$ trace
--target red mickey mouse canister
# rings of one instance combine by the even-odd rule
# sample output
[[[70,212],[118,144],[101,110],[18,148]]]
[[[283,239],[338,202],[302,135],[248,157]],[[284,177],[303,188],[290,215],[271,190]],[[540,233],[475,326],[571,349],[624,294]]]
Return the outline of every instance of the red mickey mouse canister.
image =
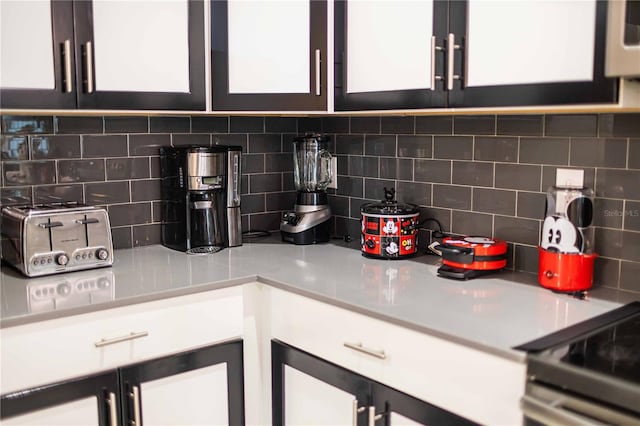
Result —
[[[556,185],[548,189],[546,200],[546,216],[543,223],[539,248],[539,257],[538,280],[541,286],[558,292],[575,293],[584,292],[592,287],[594,262],[598,255],[594,251],[593,204],[594,193],[592,189],[583,187],[580,178],[577,183],[563,182],[557,179]]]
[[[368,257],[387,259],[395,259],[404,258],[415,255],[418,250],[417,244],[418,228],[418,217],[420,213],[418,206],[413,204],[398,203],[395,199],[395,188],[385,189],[385,200],[378,202],[368,203],[361,206],[361,249],[363,256]]]

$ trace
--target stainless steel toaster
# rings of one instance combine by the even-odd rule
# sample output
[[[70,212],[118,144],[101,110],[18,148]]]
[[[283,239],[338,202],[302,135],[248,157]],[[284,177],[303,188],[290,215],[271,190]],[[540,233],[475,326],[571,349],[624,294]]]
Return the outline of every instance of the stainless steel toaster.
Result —
[[[74,203],[54,203],[48,204],[21,206],[8,206],[3,208],[1,216],[2,259],[30,277],[108,266],[113,265],[113,249],[109,218],[105,209]]]

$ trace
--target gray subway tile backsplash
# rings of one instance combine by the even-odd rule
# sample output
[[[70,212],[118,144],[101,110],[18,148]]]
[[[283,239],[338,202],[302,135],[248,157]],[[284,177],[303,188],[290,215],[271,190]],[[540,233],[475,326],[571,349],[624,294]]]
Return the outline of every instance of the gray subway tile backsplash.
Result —
[[[626,168],[627,139],[621,138],[608,138],[604,139],[594,138],[571,138],[570,161],[570,165],[578,167],[583,166],[590,167]]]
[[[452,183],[463,185],[477,186],[492,187],[494,180],[494,164],[487,162],[455,161],[453,162]]]
[[[473,159],[477,161],[518,162],[518,137],[508,137],[502,136],[498,137],[488,136],[476,136],[474,143]]]
[[[185,117],[181,116],[177,117],[161,116],[155,117],[153,116],[149,118],[149,127],[150,133],[189,133],[191,129],[191,121],[190,117]]]
[[[60,116],[53,122],[56,128],[55,133],[62,134],[98,134],[104,132],[104,121],[103,117],[88,117],[66,116]]]
[[[542,136],[543,130],[544,116],[540,115],[506,115],[502,116],[497,116],[497,135]]]
[[[607,169],[603,168],[597,170],[596,195],[600,197],[637,200],[640,200],[640,170],[629,170]]]
[[[582,114],[572,115],[545,115],[545,136],[597,136],[598,116],[594,114]]]
[[[117,182],[102,182],[88,183],[84,185],[85,202],[90,205],[103,205],[127,203],[131,202],[131,193],[129,183],[128,181],[121,181]]]
[[[416,134],[446,134],[450,135],[453,134],[453,116],[417,116],[415,119],[415,126]]]
[[[520,139],[520,144],[519,163],[542,164],[569,166],[569,138],[527,138]]]
[[[82,153],[81,148],[80,135],[39,135],[30,137],[31,143],[31,159],[35,160],[44,159],[63,159],[80,158]]]
[[[541,166],[537,165],[525,165],[517,164],[495,163],[495,188],[512,189],[530,191],[540,191],[541,173]]]
[[[104,129],[105,133],[123,133],[127,134],[132,133],[149,133],[149,117],[129,117],[125,116],[121,117],[112,116],[104,117]]]
[[[469,136],[434,136],[433,145],[433,157],[437,159],[450,159],[471,160],[473,157],[473,137]]]
[[[364,149],[365,155],[372,156],[379,156],[396,157],[396,148],[397,144],[395,135],[365,135]]]
[[[94,158],[117,157],[124,157],[128,156],[128,150],[127,135],[85,135],[82,139],[82,154],[83,158]]]
[[[33,197],[34,203],[42,203],[75,202],[83,203],[85,200],[83,192],[83,184],[72,184],[70,185],[52,185],[34,186]]]
[[[585,169],[585,183],[596,190],[594,217],[596,229],[596,284],[640,293],[637,277],[640,263],[640,114],[483,115],[286,117],[188,116],[2,116],[1,198],[3,204],[72,200],[107,206],[112,221],[114,244],[119,248],[159,243],[161,218],[159,147],[183,144],[217,144],[242,145],[244,153],[242,184],[242,229],[278,229],[282,211],[291,208],[295,200],[291,155],[293,138],[307,131],[322,131],[331,137],[331,150],[338,158],[338,189],[329,191],[338,236],[349,232],[356,241],[360,230],[360,205],[384,198],[383,187],[395,187],[397,200],[420,205],[422,217],[438,219],[448,233],[490,235],[509,240],[509,268],[535,273],[537,269],[539,231],[544,217],[545,189],[554,183],[557,167]],[[437,229],[435,222],[426,222],[424,228]]]

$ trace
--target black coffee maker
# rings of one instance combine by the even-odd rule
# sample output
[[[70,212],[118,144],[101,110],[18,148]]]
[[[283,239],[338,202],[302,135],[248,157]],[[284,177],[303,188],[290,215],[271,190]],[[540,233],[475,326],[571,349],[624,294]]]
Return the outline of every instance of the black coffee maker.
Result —
[[[240,203],[241,147],[220,145],[211,147],[164,147],[160,149],[161,159],[161,185],[163,205],[162,210],[162,243],[167,247],[192,254],[214,253],[226,247],[238,246],[242,244]]]

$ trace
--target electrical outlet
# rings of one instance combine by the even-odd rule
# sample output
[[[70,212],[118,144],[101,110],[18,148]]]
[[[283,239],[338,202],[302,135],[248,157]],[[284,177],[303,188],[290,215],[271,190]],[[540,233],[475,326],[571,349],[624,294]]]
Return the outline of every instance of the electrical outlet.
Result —
[[[332,177],[331,182],[328,186],[328,188],[337,189],[337,157],[332,157],[331,160],[331,175]]]

